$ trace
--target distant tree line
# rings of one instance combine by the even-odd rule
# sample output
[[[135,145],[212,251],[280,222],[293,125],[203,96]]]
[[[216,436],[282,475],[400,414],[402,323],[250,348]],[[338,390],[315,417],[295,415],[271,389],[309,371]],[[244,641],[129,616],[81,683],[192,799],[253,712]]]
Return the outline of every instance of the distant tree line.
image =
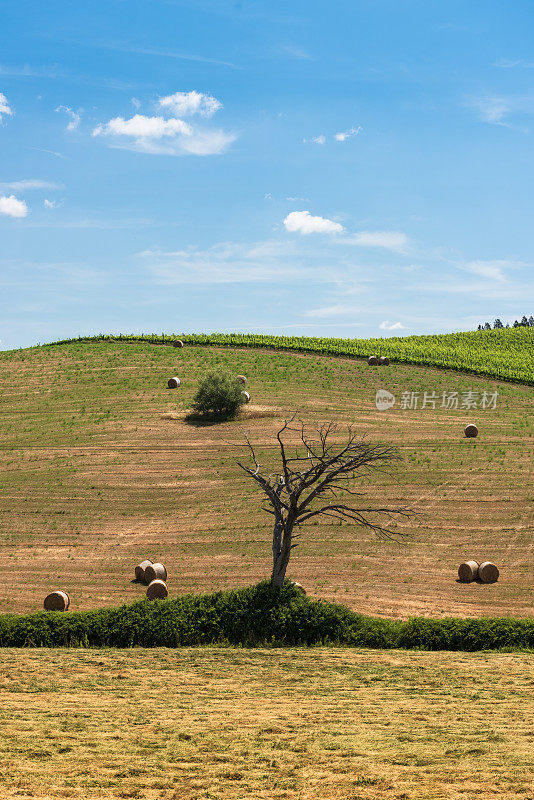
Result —
[[[523,327],[534,327],[534,317],[531,315],[527,320],[527,316],[523,316],[520,321],[515,320],[512,326],[508,324],[504,325],[499,318],[495,319],[493,326],[487,322],[483,324],[479,324],[477,329],[478,331],[485,330],[498,329],[507,328],[514,327],[512,328]]]

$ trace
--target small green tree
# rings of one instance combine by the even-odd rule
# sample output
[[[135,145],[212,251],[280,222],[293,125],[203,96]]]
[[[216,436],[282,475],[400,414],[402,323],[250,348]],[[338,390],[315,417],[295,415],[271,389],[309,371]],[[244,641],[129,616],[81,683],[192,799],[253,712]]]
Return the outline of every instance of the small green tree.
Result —
[[[197,413],[204,414],[212,414],[223,417],[234,417],[239,409],[246,401],[241,384],[235,375],[223,370],[217,370],[207,373],[199,383],[198,389],[193,399],[192,409]]]

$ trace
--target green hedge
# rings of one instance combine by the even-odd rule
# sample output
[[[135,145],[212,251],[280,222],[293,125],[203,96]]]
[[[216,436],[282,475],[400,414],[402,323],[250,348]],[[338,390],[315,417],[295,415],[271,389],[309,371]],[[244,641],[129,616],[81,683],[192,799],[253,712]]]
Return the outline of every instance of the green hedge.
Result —
[[[42,612],[21,616],[9,614],[0,616],[0,647],[110,646],[117,647],[190,646],[219,643],[241,646],[282,646],[328,644],[378,648],[418,648],[428,650],[473,651],[491,649],[534,648],[534,619],[433,619],[413,618],[406,622],[367,617],[353,612],[344,606],[310,599],[289,583],[279,590],[264,582],[252,587],[204,595],[187,595],[171,600],[152,601],[144,600],[117,608],[72,613]]]

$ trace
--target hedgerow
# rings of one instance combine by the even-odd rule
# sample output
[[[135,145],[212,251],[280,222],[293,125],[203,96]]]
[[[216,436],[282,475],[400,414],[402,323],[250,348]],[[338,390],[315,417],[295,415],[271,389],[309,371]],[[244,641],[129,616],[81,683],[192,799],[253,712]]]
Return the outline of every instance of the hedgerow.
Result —
[[[245,646],[343,645],[357,647],[468,651],[534,648],[534,619],[432,619],[414,618],[405,622],[363,616],[341,605],[309,599],[288,582],[279,590],[266,581],[258,585],[237,590],[200,595],[185,595],[172,600],[142,601],[120,607],[83,612],[42,612],[21,616],[9,614],[0,616],[0,647],[134,647],[171,647],[222,644]]]

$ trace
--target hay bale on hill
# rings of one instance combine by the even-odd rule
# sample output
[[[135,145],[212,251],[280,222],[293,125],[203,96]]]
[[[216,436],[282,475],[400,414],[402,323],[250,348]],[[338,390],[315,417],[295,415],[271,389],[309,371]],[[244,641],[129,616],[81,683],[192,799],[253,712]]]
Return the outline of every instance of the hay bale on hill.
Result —
[[[378,365],[379,362],[377,357],[375,356],[370,356],[367,361],[368,365],[372,365],[373,366]]]
[[[179,378],[177,377],[173,377],[168,380],[167,386],[171,389],[176,388],[180,386],[181,382]]]
[[[244,386],[248,385],[247,384],[247,380],[246,376],[242,375],[237,375],[237,380]]]
[[[135,579],[141,582],[145,582],[145,571],[148,566],[152,565],[153,562],[149,560],[145,560],[138,564],[135,568]]]
[[[458,569],[458,577],[460,581],[465,582],[471,582],[478,577],[479,563],[473,560],[461,563]]]
[[[166,581],[167,577],[167,571],[165,567],[162,563],[157,562],[149,565],[145,568],[145,582],[149,584],[155,580],[159,580]]]
[[[183,348],[184,346],[184,342],[181,340],[176,340],[174,341],[173,342],[173,347]]]
[[[55,591],[46,596],[44,603],[44,609],[47,611],[67,611],[70,604],[70,599],[68,594],[63,591]]]
[[[495,564],[491,562],[487,561],[481,563],[478,570],[478,575],[480,579],[483,583],[493,583],[497,581],[499,576],[499,570]]]
[[[168,597],[168,590],[165,581],[158,579],[151,582],[148,586],[146,591],[146,595],[148,599],[162,599]]]
[[[244,397],[245,399],[245,403],[248,404],[250,402],[251,398],[250,394],[246,391],[242,391],[241,393]]]
[[[381,356],[379,359],[379,365],[389,365],[390,363],[390,361],[388,357],[386,356]]]
[[[466,438],[476,438],[478,435],[478,429],[476,425],[472,424],[468,424],[465,428],[464,432]]]

